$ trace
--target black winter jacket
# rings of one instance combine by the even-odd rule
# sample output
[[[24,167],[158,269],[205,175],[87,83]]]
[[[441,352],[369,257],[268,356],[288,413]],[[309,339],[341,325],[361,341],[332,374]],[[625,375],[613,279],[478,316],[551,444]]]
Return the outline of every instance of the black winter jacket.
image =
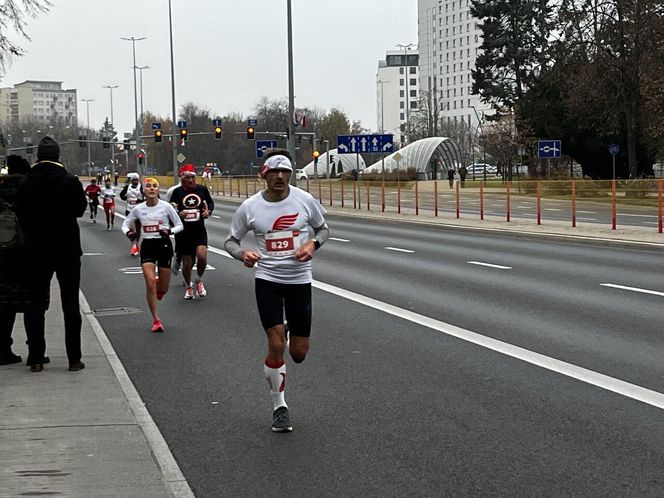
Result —
[[[18,192],[17,211],[26,239],[27,253],[40,258],[79,258],[82,254],[79,228],[77,219],[83,215],[87,207],[87,200],[80,180],[75,176],[67,172],[62,164],[49,161],[40,161],[33,166],[19,186]]]

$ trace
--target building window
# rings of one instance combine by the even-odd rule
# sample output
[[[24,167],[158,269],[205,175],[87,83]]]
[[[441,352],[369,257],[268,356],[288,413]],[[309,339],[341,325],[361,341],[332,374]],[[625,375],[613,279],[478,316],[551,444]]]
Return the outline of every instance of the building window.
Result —
[[[400,101],[400,108],[403,109],[405,108],[405,103],[404,101]]]
[[[400,97],[403,98],[405,97],[405,92],[404,90],[400,90]]]
[[[399,69],[399,74],[403,75],[404,73],[404,69],[405,68],[401,67]]]
[[[405,115],[404,113],[400,113],[400,120],[403,121],[405,120]]]
[[[409,73],[412,74],[416,74],[417,68],[415,67],[410,67],[409,69]]]
[[[403,78],[401,78],[400,81],[400,86],[404,86],[405,83]]]
[[[410,97],[416,97],[417,90],[410,90]]]
[[[412,85],[416,85],[417,83],[417,79],[415,78],[410,78],[409,84]]]
[[[410,104],[410,108],[413,109],[417,109],[418,105],[417,101],[411,101]]]

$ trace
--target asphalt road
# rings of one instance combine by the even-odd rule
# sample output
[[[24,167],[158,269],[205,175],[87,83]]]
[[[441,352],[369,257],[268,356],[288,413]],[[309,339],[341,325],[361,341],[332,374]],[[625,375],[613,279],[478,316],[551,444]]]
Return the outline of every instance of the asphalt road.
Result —
[[[290,435],[270,432],[272,406],[261,366],[266,347],[254,303],[252,271],[220,254],[235,205],[219,205],[208,225],[210,249],[207,299],[185,303],[178,276],[159,308],[167,332],[151,335],[142,277],[118,228],[108,233],[103,225],[81,220],[84,250],[82,288],[92,308],[137,307],[143,312],[98,318],[197,496],[664,496],[664,426],[661,421],[664,402],[663,334],[664,264],[661,251],[539,239],[335,217],[328,218],[333,237],[315,257],[314,322],[311,354],[301,366],[288,362],[288,399],[295,429]]]

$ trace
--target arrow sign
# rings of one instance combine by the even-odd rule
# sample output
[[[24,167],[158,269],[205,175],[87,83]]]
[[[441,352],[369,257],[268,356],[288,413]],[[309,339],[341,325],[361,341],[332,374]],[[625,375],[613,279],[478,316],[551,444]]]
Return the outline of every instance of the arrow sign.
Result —
[[[339,153],[383,153],[394,147],[393,135],[388,134],[371,135],[341,135],[337,136],[337,140]]]
[[[619,146],[616,144],[611,144],[609,147],[609,153],[613,156],[617,155],[619,151]]]
[[[157,130],[161,129],[161,123],[159,122],[153,122],[152,124],[152,128],[153,130]]]
[[[265,152],[269,149],[277,148],[277,140],[256,140],[256,157],[259,158],[263,157]]]

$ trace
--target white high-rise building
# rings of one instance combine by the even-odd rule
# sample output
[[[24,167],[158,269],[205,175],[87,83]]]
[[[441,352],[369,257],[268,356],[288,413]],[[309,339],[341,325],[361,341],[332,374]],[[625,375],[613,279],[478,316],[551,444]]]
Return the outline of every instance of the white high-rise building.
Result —
[[[439,109],[441,119],[449,122],[462,120],[474,131],[478,125],[478,116],[492,113],[490,106],[481,102],[478,95],[472,94],[472,71],[482,43],[481,30],[477,21],[470,13],[471,0],[418,0],[418,36],[420,60],[420,86],[423,96]]]
[[[77,123],[77,89],[62,89],[62,82],[52,81],[41,81],[29,80],[10,87],[0,88],[0,125],[19,124],[29,120],[37,120],[47,124],[73,126]]]
[[[409,49],[387,51],[385,60],[379,61],[376,80],[377,129],[382,133],[393,134],[395,142],[404,145],[408,142],[407,134],[408,130],[407,123],[412,111],[417,110],[420,97],[420,79],[418,73],[418,51]]]

